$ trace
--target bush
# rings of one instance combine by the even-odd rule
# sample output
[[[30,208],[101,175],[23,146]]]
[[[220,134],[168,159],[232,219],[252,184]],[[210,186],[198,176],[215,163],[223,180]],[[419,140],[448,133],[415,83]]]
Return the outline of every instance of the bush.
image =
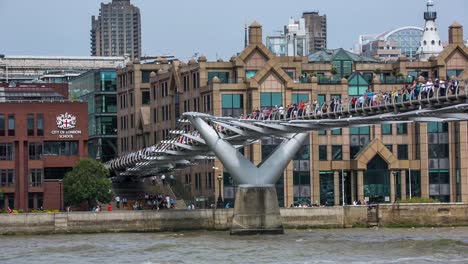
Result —
[[[439,203],[440,201],[436,199],[420,197],[414,197],[410,199],[400,200],[398,200],[398,203]]]

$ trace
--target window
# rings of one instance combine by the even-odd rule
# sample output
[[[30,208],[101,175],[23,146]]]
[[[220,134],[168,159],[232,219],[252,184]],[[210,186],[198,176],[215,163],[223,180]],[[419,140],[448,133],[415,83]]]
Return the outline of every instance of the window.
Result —
[[[36,115],[37,121],[37,130],[36,132],[37,136],[43,136],[44,134],[44,123],[43,114],[38,114]]]
[[[0,169],[0,186],[3,187],[13,187],[15,182],[15,170],[11,169]]]
[[[406,194],[407,198],[409,198],[411,192],[411,197],[420,197],[421,195],[421,176],[420,171],[416,171],[410,170],[412,171],[407,171],[406,176]]]
[[[309,101],[309,94],[303,94],[297,93],[293,93],[292,96],[292,102],[298,104],[299,104],[301,101],[305,103]]]
[[[344,159],[342,157],[342,145],[332,145],[332,160],[340,160]]]
[[[27,117],[27,135],[30,136],[34,136],[34,114],[28,114]]]
[[[361,149],[363,149],[370,141],[370,129],[369,125],[364,127],[353,127],[349,128],[350,138],[350,155],[351,159],[354,159]]]
[[[157,109],[158,108],[153,108],[153,122],[156,123],[158,122]]]
[[[392,133],[392,124],[383,124],[382,123],[381,128],[382,135],[391,135]]]
[[[320,145],[319,148],[319,160],[322,161],[326,161],[327,159],[327,146],[325,145]]]
[[[147,105],[150,104],[150,91],[148,90],[142,90],[142,99],[141,97],[142,103],[143,105]]]
[[[282,105],[282,94],[279,92],[262,92],[260,95],[260,107],[272,107],[276,105],[278,105],[276,106]]]
[[[134,128],[134,114],[131,114],[130,117],[130,128]]]
[[[44,155],[49,156],[74,156],[78,155],[78,141],[45,141],[44,144]]]
[[[229,83],[229,72],[208,72],[208,82],[211,83],[214,77],[217,77],[220,81],[222,83]]]
[[[257,70],[247,70],[246,73],[246,77],[247,79],[250,78],[254,77],[256,74]]]
[[[398,159],[401,160],[408,160],[408,145],[404,144],[405,145],[398,145],[397,148]]]
[[[293,185],[294,203],[297,204],[310,204],[311,202],[310,197],[311,199],[310,180],[310,171],[294,171],[293,174]]]
[[[15,116],[13,115],[8,115],[8,136],[15,136]]]
[[[132,91],[130,94],[130,106],[133,106],[134,102],[134,98],[133,93]]]
[[[203,103],[204,108],[204,112],[208,112],[211,111],[211,95],[205,95],[204,97],[203,95],[204,105]]]
[[[447,133],[448,131],[448,123],[434,122],[429,122],[428,125],[428,133]]]
[[[398,123],[397,126],[397,134],[401,135],[403,134],[407,134],[407,123]]]
[[[71,167],[53,167],[49,168],[44,168],[44,179],[47,180],[58,180],[63,179],[66,173],[70,172],[73,168]]]
[[[32,160],[41,160],[42,158],[42,154],[43,148],[42,143],[36,142],[30,142],[29,145],[29,159]]]
[[[334,135],[341,135],[342,133],[342,129],[333,129],[332,131],[331,129],[331,134]]]
[[[5,136],[5,116],[4,114],[0,114],[0,136]]]
[[[384,146],[391,152],[393,152],[393,145],[389,144]]]
[[[430,198],[436,199],[442,202],[449,202],[450,200],[450,174],[448,170],[429,170],[429,194]]]
[[[242,114],[243,110],[243,95],[241,94],[223,94],[221,95],[222,103],[222,115],[225,116],[239,117]]]
[[[359,73],[353,73],[349,79],[348,90],[348,94],[351,96],[359,96],[365,93],[368,88],[368,86],[372,79],[372,74],[368,75],[364,74],[362,75]]]
[[[43,178],[43,173],[42,169],[30,169],[29,174],[29,182],[31,187],[37,187],[42,186]]]
[[[150,75],[152,71],[150,70],[144,70],[141,72],[141,76],[142,80],[141,78],[142,83],[149,83],[150,81]]]
[[[0,160],[13,160],[14,156],[14,148],[12,143],[0,143]]]
[[[193,88],[195,89],[200,87],[199,74],[199,72],[196,72],[192,74],[193,84]]]

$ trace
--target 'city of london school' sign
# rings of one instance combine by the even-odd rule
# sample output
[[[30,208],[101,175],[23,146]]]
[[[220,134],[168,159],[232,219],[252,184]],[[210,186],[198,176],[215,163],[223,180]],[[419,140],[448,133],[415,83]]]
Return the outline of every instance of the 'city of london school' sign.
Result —
[[[73,130],[76,126],[76,116],[73,115],[68,113],[64,113],[66,114],[61,114],[56,117],[56,121],[57,127],[60,130],[53,130],[52,129],[51,134],[56,135],[63,139],[68,138],[74,138],[74,135],[79,135],[81,134],[81,130]]]

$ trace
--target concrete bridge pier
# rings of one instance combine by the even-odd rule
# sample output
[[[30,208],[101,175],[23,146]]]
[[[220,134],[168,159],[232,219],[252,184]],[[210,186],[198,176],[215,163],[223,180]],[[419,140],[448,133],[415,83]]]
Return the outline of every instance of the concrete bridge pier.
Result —
[[[271,234],[284,234],[275,186],[271,184],[259,185],[250,185],[246,184],[238,186],[236,194],[236,201],[234,209],[234,214],[230,234],[233,235]]]
[[[256,166],[239,152],[210,126],[199,116],[192,116],[188,118],[199,132],[210,148],[231,174],[234,180],[239,186],[236,195],[233,223],[231,229],[231,234],[282,234],[283,230],[276,191],[274,184],[281,177],[284,170],[298,150],[302,147],[305,140],[308,136],[308,133],[303,133],[287,134],[281,144],[260,164]]]

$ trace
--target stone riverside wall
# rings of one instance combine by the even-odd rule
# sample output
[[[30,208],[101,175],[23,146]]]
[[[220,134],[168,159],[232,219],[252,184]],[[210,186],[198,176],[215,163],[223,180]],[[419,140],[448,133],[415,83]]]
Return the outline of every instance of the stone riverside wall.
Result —
[[[384,227],[433,226],[468,226],[468,203],[438,203],[436,204],[397,204],[379,205],[377,209],[379,226]]]
[[[121,232],[173,231],[184,230],[228,230],[231,225],[233,214],[233,209],[210,210],[199,209],[195,210],[143,211],[119,211],[94,213],[90,212],[54,213],[20,214],[0,214],[0,234],[33,234]],[[378,205],[378,226],[431,226],[468,225],[468,204],[401,204],[399,205]],[[280,209],[284,228],[326,228],[365,227],[368,223],[368,215],[367,206],[348,206],[346,207],[295,208]]]

